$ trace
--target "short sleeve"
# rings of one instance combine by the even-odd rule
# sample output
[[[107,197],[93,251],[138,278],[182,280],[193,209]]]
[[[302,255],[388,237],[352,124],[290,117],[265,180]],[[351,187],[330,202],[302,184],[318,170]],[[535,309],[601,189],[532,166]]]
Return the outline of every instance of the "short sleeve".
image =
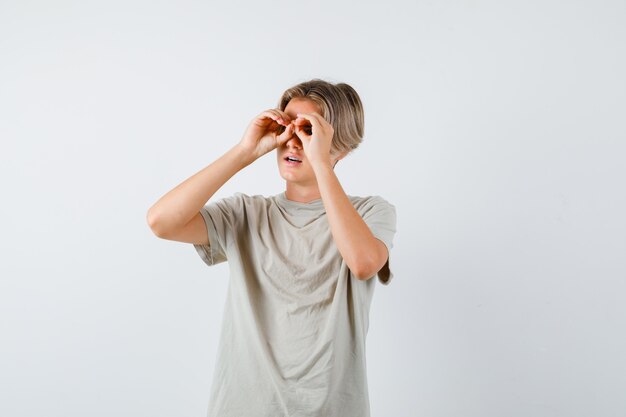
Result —
[[[382,284],[387,285],[390,283],[394,275],[390,266],[391,250],[393,247],[393,241],[396,231],[396,210],[395,206],[379,196],[374,196],[368,202],[362,215],[362,218],[369,227],[374,237],[380,240],[386,245],[389,255],[386,263],[377,273],[378,279]]]
[[[234,195],[212,202],[201,208],[200,212],[206,225],[209,245],[193,244],[198,254],[205,263],[210,266],[218,264],[227,261],[227,250],[234,239],[237,227],[237,221],[243,213],[244,193],[235,193]]]

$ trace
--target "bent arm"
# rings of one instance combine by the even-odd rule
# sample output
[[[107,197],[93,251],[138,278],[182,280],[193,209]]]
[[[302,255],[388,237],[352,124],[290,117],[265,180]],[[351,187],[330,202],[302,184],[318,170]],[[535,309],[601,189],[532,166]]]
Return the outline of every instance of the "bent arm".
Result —
[[[321,164],[314,167],[323,203],[325,207],[332,235],[338,249],[349,268],[356,277],[362,280],[371,278],[386,264],[389,255],[386,245],[374,236],[369,227],[355,208],[344,191],[330,164]]]
[[[146,217],[147,222],[153,232],[158,236],[167,236],[174,232],[183,228],[198,214],[201,209],[214,194],[220,188],[239,171],[254,161],[244,149],[237,144],[212,163],[181,183],[161,197],[148,211]],[[200,220],[199,216],[195,217]]]

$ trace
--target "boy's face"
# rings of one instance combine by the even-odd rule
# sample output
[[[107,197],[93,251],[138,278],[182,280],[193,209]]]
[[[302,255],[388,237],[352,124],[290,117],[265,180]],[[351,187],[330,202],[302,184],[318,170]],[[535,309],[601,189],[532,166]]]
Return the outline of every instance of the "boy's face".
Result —
[[[287,140],[284,144],[278,147],[276,151],[279,170],[281,177],[289,182],[296,183],[303,186],[317,185],[316,177],[312,167],[305,155],[303,145],[300,139],[294,132],[291,138]],[[289,122],[294,121],[297,117],[297,113],[311,113],[316,112],[321,114],[320,110],[315,102],[305,99],[295,98],[290,100],[284,111],[290,118]],[[303,162],[297,163],[287,162],[285,159],[288,154],[292,154]]]

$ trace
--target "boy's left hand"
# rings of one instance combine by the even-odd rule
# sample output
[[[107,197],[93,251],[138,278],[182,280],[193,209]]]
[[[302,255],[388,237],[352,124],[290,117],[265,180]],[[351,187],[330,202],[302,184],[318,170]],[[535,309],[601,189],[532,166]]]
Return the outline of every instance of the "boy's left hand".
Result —
[[[322,164],[326,164],[332,167],[334,162],[330,152],[334,130],[331,124],[326,121],[320,113],[314,112],[312,113],[298,113],[297,118],[293,121],[295,128],[295,133],[302,142],[305,155],[314,168]],[[305,127],[310,126],[311,134],[307,134]]]

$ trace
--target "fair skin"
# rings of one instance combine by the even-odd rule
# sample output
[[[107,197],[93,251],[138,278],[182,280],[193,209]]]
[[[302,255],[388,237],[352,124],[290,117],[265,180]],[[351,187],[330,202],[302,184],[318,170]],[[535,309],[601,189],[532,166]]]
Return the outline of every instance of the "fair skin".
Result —
[[[302,142],[296,131],[297,127],[306,124],[305,119],[296,117],[298,113],[320,113],[317,104],[310,100],[292,99],[285,108],[285,116],[277,121],[282,125],[287,127],[286,135],[292,134],[285,143],[277,148],[276,156],[280,175],[286,181],[286,195],[288,199],[299,202],[307,202],[321,198],[320,190],[317,184],[317,180],[311,159],[303,148],[304,143],[309,143],[309,141]],[[295,167],[285,163],[284,159],[286,154],[294,154],[303,161]],[[329,162],[333,167],[337,160],[342,159],[345,155],[334,158],[330,154],[330,150],[322,149],[320,153],[324,154],[328,154]]]
[[[148,211],[147,220],[153,232],[160,238],[190,243],[209,244],[206,227],[199,211],[219,188],[239,171],[270,151],[276,150],[279,173],[286,182],[286,197],[291,200],[304,203],[321,198],[324,205],[333,238],[342,257],[354,275],[362,280],[371,278],[384,266],[388,258],[387,248],[382,241],[374,237],[367,225],[349,200],[333,170],[334,164],[345,156],[331,151],[334,128],[321,116],[317,104],[307,99],[291,99],[284,111],[277,109],[269,109],[258,115],[249,125],[241,141],[218,159],[161,197]],[[303,162],[290,167],[284,159],[287,153],[297,155]],[[281,125],[286,128],[282,134],[278,134],[277,128]],[[312,132],[309,136],[307,128]]]

